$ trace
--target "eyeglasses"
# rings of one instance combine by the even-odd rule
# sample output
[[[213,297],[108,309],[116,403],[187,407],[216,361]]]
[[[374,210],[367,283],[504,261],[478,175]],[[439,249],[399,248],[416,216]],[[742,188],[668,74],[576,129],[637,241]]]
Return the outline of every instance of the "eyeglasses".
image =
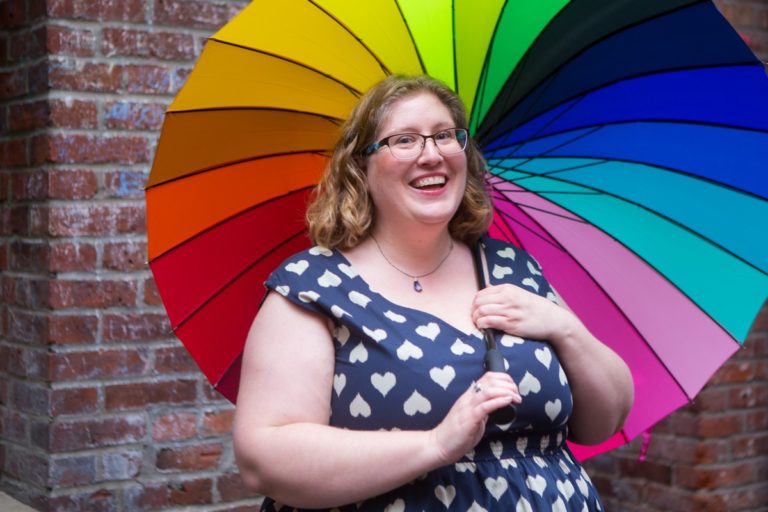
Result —
[[[404,133],[392,135],[384,138],[368,147],[365,152],[366,156],[370,155],[384,146],[388,146],[393,157],[400,160],[411,160],[417,158],[423,150],[427,139],[432,139],[439,153],[445,156],[461,153],[467,147],[468,135],[467,130],[462,128],[451,128],[443,130],[431,135],[424,135],[416,133]]]

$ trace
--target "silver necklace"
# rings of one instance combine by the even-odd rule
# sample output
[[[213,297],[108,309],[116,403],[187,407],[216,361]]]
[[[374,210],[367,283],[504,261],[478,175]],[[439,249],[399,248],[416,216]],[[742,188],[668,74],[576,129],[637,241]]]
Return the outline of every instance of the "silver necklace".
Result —
[[[449,248],[445,256],[440,261],[435,268],[428,272],[420,275],[412,275],[399,268],[393,263],[389,259],[383,251],[379,243],[375,237],[372,234],[371,237],[374,241],[380,253],[386,262],[394,269],[413,280],[413,290],[419,293],[422,292],[423,288],[422,284],[420,283],[420,279],[428,276],[436,272],[449,257],[454,247],[453,241],[451,238]]]

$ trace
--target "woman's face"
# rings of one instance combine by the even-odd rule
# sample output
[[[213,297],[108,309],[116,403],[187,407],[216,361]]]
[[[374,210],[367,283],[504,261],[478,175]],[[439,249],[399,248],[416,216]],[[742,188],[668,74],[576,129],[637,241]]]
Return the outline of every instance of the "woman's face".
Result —
[[[421,153],[413,160],[400,160],[394,157],[388,147],[382,147],[368,157],[367,166],[367,176],[369,191],[375,206],[377,228],[388,226],[395,229],[412,228],[422,225],[447,225],[460,205],[465,191],[467,170],[466,152],[445,156],[439,153],[432,139],[428,139]],[[400,99],[393,103],[376,136],[377,142],[386,137],[402,133],[418,133],[424,135],[431,135],[442,130],[455,127],[455,123],[448,108],[432,93],[420,92]]]

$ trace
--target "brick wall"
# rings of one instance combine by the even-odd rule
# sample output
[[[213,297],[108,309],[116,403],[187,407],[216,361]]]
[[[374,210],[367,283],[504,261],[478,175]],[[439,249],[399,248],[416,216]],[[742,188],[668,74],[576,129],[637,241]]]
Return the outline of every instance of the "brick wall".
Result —
[[[0,361],[0,488],[40,510],[140,510],[196,507],[201,510],[252,509],[256,500],[244,494],[233,465],[230,435],[232,408],[213,391],[171,334],[146,263],[143,190],[165,108],[184,81],[206,37],[246,4],[248,0],[0,0]],[[764,310],[744,349],[721,370],[695,403],[666,420],[654,430],[647,461],[638,462],[638,442],[589,462],[590,468],[611,510],[766,510],[768,403],[766,388],[768,352],[768,321]],[[764,60],[767,52],[768,8],[763,1],[724,0],[718,3]]]
[[[233,409],[212,390],[171,332],[147,265],[143,190],[165,109],[184,81],[209,34],[241,10],[247,0],[0,0],[0,170],[2,300],[0,307],[0,489],[41,510],[121,510],[166,509],[200,504],[205,509],[253,508],[255,500],[245,494],[234,469],[230,434]]]

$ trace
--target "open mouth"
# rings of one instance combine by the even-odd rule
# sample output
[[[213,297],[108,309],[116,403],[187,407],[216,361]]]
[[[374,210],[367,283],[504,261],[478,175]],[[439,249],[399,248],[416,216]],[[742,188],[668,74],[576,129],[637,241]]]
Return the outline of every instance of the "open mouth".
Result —
[[[436,190],[444,187],[447,182],[447,178],[444,176],[428,176],[415,180],[411,182],[411,186],[420,190]]]

